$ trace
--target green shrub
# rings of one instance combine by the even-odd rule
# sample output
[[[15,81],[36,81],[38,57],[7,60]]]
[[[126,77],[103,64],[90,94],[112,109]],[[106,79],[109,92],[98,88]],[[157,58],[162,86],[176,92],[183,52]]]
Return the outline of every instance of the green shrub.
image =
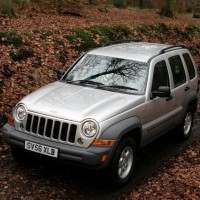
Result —
[[[61,40],[56,40],[54,39],[53,41],[60,46],[64,46],[65,44],[65,42]]]
[[[76,41],[77,38],[76,35],[68,35],[70,36],[66,36],[66,39],[72,43]]]
[[[96,47],[95,42],[94,44],[94,39],[90,33],[86,32],[87,31],[82,28],[78,28],[80,29],[77,29],[74,31],[77,37],[77,38],[81,39],[81,43],[80,45],[75,47],[76,50],[80,52],[83,51],[87,51],[88,49]]]
[[[30,0],[14,0],[12,1],[19,5],[20,8],[23,9],[27,7],[30,2]]]
[[[52,31],[49,31],[41,33],[40,38],[41,39],[45,40],[45,39],[53,34]]]
[[[127,0],[114,0],[114,5],[119,8],[126,8],[127,6]]]
[[[27,84],[18,84],[26,90],[28,90],[28,88],[29,88]]]
[[[91,5],[97,6],[98,4],[98,0],[90,0],[87,2]]]
[[[196,22],[194,25],[198,31],[199,33],[200,31],[200,22]]]
[[[190,40],[190,36],[188,34],[185,30],[181,30],[180,28],[175,28],[174,30],[176,33],[179,39],[183,40],[183,42],[186,38],[186,40]]]
[[[12,5],[12,0],[0,0],[0,16],[7,16],[11,17],[12,16],[16,16]]]
[[[125,25],[121,24],[119,24],[112,26],[112,27],[104,25],[100,25],[92,26],[85,28],[76,29],[71,32],[74,34],[66,37],[71,43],[75,45],[75,50],[79,51],[79,52],[88,50],[102,45],[109,42],[109,41],[116,40],[125,39],[129,38],[131,34],[131,30]]]
[[[124,39],[130,36],[131,32],[131,30],[126,25],[122,24],[117,24],[113,26],[113,28],[115,35],[115,39]]]
[[[31,41],[33,38],[33,34],[29,32],[25,32],[24,35],[26,35]]]
[[[87,29],[80,28],[78,29],[72,30],[72,33],[75,35],[67,36],[66,39],[67,39],[72,43],[75,45],[75,50],[77,50],[79,52],[86,51],[91,48],[94,48],[96,46],[94,42],[93,34]]]
[[[18,61],[27,59],[29,57],[35,56],[34,55],[33,51],[30,51],[23,48],[21,48],[17,53],[11,52],[10,53],[11,58],[15,61]]]
[[[4,32],[0,32],[0,42],[2,45],[5,38],[7,35],[8,34]],[[4,39],[3,40],[3,38],[4,38]]]
[[[151,26],[153,30],[155,30],[160,31],[160,32],[165,34],[165,33],[169,31],[169,29],[168,25],[167,25],[163,23],[156,23]]]
[[[144,24],[140,24],[136,25],[136,27],[137,31],[144,34],[144,33],[148,34],[148,32],[149,26]]]
[[[9,44],[13,44],[16,48],[17,47],[23,44],[23,42],[21,37],[16,31],[12,31],[7,33],[7,37]]]
[[[92,33],[93,33],[94,36],[97,35],[101,36],[105,38],[109,38],[110,40],[114,40],[114,34],[115,36],[113,28],[105,25],[98,25],[96,26],[92,26],[87,28],[87,30],[88,30]]]
[[[0,44],[7,45],[13,44],[16,48],[17,47],[23,44],[23,42],[21,36],[15,31],[11,31],[9,32],[0,32]]]

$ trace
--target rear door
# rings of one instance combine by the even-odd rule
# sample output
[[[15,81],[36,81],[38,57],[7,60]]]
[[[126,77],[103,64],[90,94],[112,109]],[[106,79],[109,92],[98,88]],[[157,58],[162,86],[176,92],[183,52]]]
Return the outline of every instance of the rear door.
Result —
[[[183,104],[184,100],[189,92],[191,91],[191,88],[189,84],[188,78],[186,74],[186,66],[184,66],[183,62],[183,58],[181,54],[179,54],[179,51],[175,51],[177,52],[176,54],[168,53],[167,57],[167,61],[171,71],[172,75],[172,80],[173,78],[172,85],[172,90],[171,90],[174,101],[174,110],[176,111],[177,115],[175,120],[177,125],[180,121],[180,116],[183,109]]]

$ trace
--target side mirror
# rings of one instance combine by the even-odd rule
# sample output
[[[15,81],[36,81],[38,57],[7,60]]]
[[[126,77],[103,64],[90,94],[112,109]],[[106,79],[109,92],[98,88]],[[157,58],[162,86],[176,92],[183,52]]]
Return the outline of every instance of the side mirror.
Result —
[[[61,69],[57,69],[59,70],[56,70],[57,76],[59,80],[60,80],[65,73],[65,71]]]
[[[158,97],[164,98],[165,97],[171,97],[171,94],[170,87],[166,86],[161,86],[157,89],[159,90],[153,91],[152,91],[151,95],[151,99]]]

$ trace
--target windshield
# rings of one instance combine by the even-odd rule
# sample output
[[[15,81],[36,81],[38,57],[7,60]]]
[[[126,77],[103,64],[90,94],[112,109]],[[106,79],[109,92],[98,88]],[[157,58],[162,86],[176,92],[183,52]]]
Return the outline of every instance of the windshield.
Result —
[[[67,81],[72,83],[75,82],[80,84],[84,82],[87,83],[87,82],[100,84],[98,88],[102,89],[121,90],[125,90],[131,93],[141,94],[145,93],[148,66],[148,63],[146,63],[130,60],[118,58],[87,54],[80,59],[78,63],[68,72],[62,80]]]

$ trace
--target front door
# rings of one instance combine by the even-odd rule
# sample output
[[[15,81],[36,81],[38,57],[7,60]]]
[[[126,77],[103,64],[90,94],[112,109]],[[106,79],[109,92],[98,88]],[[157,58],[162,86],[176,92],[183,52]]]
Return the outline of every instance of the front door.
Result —
[[[171,81],[169,78],[169,70],[168,68],[165,60],[157,60],[151,65],[153,68],[153,74],[149,76],[151,76],[151,85],[149,88],[147,107],[147,113],[146,124],[144,127],[145,129],[146,135],[145,139],[148,140],[152,139],[160,134],[161,134],[169,130],[169,128],[175,124],[173,119],[174,103],[173,97],[174,96],[161,98],[161,97],[152,98],[151,95],[152,91],[156,91],[161,86],[167,86],[171,88]]]

